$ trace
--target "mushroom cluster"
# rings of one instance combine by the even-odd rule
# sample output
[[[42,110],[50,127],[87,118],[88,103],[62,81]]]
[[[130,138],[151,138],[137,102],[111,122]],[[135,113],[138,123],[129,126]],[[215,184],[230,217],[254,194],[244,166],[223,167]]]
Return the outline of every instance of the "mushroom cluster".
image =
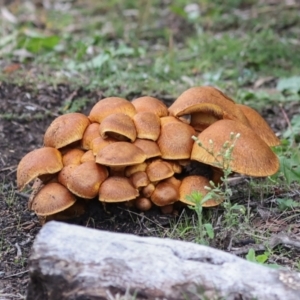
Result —
[[[39,216],[51,219],[73,217],[83,213],[86,201],[97,197],[102,203],[127,202],[142,211],[148,210],[154,205],[160,207],[163,212],[172,212],[174,203],[194,204],[188,200],[188,196],[195,191],[205,195],[211,180],[218,185],[223,171],[218,167],[215,154],[226,143],[231,133],[239,133],[240,137],[233,150],[230,165],[231,171],[252,176],[263,177],[276,173],[279,167],[279,160],[269,147],[279,145],[279,140],[263,118],[253,109],[245,105],[237,104],[230,98],[214,87],[203,86],[191,88],[182,93],[169,108],[160,100],[147,96],[138,98],[131,101],[117,97],[109,97],[96,102],[88,116],[80,113],[70,113],[56,117],[44,134],[44,147],[31,151],[22,158],[17,169],[17,186],[20,191],[35,178],[33,189],[28,206]],[[182,170],[194,160],[203,163],[211,170],[210,176],[196,175],[184,176]],[[214,206],[220,203],[219,199],[211,199],[203,205]],[[194,135],[201,143],[201,147],[193,140]]]

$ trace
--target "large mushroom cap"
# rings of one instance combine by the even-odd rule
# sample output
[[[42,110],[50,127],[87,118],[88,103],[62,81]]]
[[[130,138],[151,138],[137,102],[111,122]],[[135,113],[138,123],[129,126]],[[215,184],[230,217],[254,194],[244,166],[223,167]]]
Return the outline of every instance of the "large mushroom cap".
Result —
[[[103,202],[122,202],[132,200],[136,198],[139,194],[138,190],[134,187],[129,179],[125,177],[113,176],[112,176],[108,178],[101,184],[99,192],[99,200]]]
[[[189,159],[193,145],[192,135],[195,135],[195,130],[189,125],[180,121],[173,117],[165,117],[161,119],[161,133],[157,141],[159,147],[162,154],[161,157],[165,159],[177,160],[180,159]]]
[[[87,199],[91,199],[97,196],[99,191],[100,185],[105,181],[108,176],[108,171],[105,166],[100,166],[102,165],[97,164],[93,161],[87,161],[76,167],[71,173],[69,178],[67,182],[67,186],[70,191],[74,194],[80,197]]]
[[[103,119],[112,114],[117,113],[122,113],[127,115],[132,118],[135,114],[136,110],[132,103],[123,98],[115,97],[109,97],[101,100],[96,103],[91,110],[89,115],[88,117],[91,121],[92,122],[96,122],[100,123],[104,120]]]
[[[150,112],[154,113],[159,117],[163,117],[168,115],[168,109],[166,105],[163,102],[156,98],[148,96],[144,96],[135,99],[131,102],[134,106],[137,112]]]
[[[88,118],[84,114],[78,113],[67,113],[69,114],[62,115],[53,120],[53,121],[48,128],[45,133],[44,138],[44,145],[49,147],[60,148],[64,147],[74,142],[81,140],[83,136],[84,132],[90,123]]]
[[[133,122],[132,118],[125,114],[121,113],[116,113],[108,116],[104,118],[100,125],[99,129],[101,137],[105,139],[109,136],[118,140],[123,140],[127,141],[128,140],[132,142],[136,139],[137,134],[134,122]]]
[[[212,115],[216,119],[228,119],[237,120],[246,125],[248,125],[248,120],[240,110],[235,104],[233,100],[224,94],[219,90],[213,87],[209,86],[201,86],[199,87],[193,87],[187,90],[181,94],[169,108],[170,115],[179,117],[187,114],[202,113]],[[200,118],[196,118],[197,122],[192,118],[192,122],[198,123]]]
[[[66,188],[62,185],[58,183],[49,183],[44,186],[41,189],[34,198],[31,205],[31,209],[39,216],[45,216],[52,215],[56,213],[60,212],[68,208],[74,204],[76,200],[75,196]]]
[[[244,114],[248,120],[251,128],[256,132],[256,134],[260,136],[268,146],[275,146],[280,145],[280,141],[274,133],[268,124],[257,111],[250,107],[245,105],[240,104],[236,104],[239,108]]]
[[[149,140],[141,139],[137,138],[134,142],[133,144],[139,148],[146,154],[147,158],[147,159],[155,157],[159,157],[161,156],[161,152],[156,142]]]
[[[58,172],[63,168],[62,157],[60,151],[54,148],[50,147],[45,147],[43,148],[36,149],[28,153],[23,157],[18,165],[17,170],[17,186],[19,190],[22,190],[29,182],[38,177],[42,175],[54,174]]]
[[[210,187],[211,187],[209,181],[206,177],[197,175],[192,175],[184,178],[181,183],[179,190],[179,200],[184,203],[191,205],[196,205],[187,197],[189,197],[194,193],[199,193],[204,197],[208,192],[209,191],[205,189],[205,186]],[[219,198],[221,199],[210,199],[203,203],[202,204],[203,207],[207,207],[216,206],[220,204],[223,200],[223,199]]]
[[[145,161],[147,157],[145,153],[139,148],[131,143],[127,142],[116,142],[111,144],[110,144],[105,147],[98,152],[96,158],[96,162],[102,165],[115,167],[123,167],[131,165],[139,164]]]
[[[238,122],[230,120],[220,120],[213,124],[198,135],[198,139],[203,146],[199,146],[195,141],[191,155],[191,159],[220,168],[229,162],[229,166],[233,172],[259,177],[269,176],[275,174],[279,168],[279,161],[277,156],[272,151],[268,145],[250,128]],[[218,155],[224,148],[225,143],[230,144],[230,137],[232,133],[236,134],[240,133],[240,136],[236,142],[232,152],[230,161],[224,159],[222,155]],[[207,150],[214,153],[214,155],[210,154]]]

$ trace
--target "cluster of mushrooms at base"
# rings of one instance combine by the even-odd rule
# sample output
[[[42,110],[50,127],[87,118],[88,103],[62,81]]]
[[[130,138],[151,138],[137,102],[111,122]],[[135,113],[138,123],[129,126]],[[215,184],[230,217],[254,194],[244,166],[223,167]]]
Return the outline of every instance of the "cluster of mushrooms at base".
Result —
[[[129,101],[119,97],[110,97],[102,99],[94,105],[88,116],[80,113],[68,113],[55,118],[44,134],[44,147],[31,151],[22,158],[17,169],[17,183],[19,191],[33,181],[28,207],[44,220],[73,218],[83,213],[87,202],[97,197],[100,202],[107,203],[125,202],[141,211],[146,211],[155,206],[160,207],[163,213],[172,213],[175,204],[193,205],[188,196],[195,192],[206,195],[211,180],[216,184],[222,184],[223,170],[216,167],[216,157],[211,153],[218,153],[233,132],[240,135],[233,149],[230,167],[233,172],[258,177],[270,176],[279,170],[279,160],[270,147],[279,145],[280,141],[260,114],[246,105],[238,104],[219,90],[210,86],[199,86],[186,90],[168,107],[161,101],[154,97],[146,96]],[[184,176],[182,171],[193,161],[197,161],[210,170],[209,176],[195,175]],[[220,203],[220,199],[209,199],[203,206],[215,206]]]

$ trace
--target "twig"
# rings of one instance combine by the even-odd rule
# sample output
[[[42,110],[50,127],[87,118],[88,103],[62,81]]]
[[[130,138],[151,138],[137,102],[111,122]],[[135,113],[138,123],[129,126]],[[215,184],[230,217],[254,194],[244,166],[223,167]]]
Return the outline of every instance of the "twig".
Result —
[[[6,277],[2,277],[5,279],[13,277],[20,275],[21,275],[25,274],[29,272],[29,270],[27,270],[17,273],[5,276]]]

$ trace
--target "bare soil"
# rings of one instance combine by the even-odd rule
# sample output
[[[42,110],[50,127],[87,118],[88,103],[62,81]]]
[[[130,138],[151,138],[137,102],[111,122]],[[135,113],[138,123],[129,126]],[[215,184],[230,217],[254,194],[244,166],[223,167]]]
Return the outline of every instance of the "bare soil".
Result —
[[[29,278],[27,261],[33,241],[41,227],[38,218],[27,208],[28,196],[26,192],[19,193],[16,189],[16,170],[18,162],[27,152],[42,146],[44,132],[53,119],[60,114],[63,101],[72,95],[74,99],[84,96],[91,100],[82,112],[87,114],[95,102],[106,95],[102,90],[88,91],[78,87],[76,91],[66,85],[60,85],[56,87],[48,86],[41,86],[36,88],[14,85],[3,81],[0,85],[0,111],[5,112],[7,117],[0,119],[0,178],[3,188],[0,192],[0,299],[23,299],[26,294],[26,290]],[[105,208],[96,200],[90,202],[90,208],[84,216],[69,222],[99,229],[142,235],[163,236],[166,229],[179,218],[175,215],[164,215],[156,208],[146,213],[142,213],[129,209],[124,205],[109,205]],[[271,212],[272,200],[265,203],[258,203],[254,198],[250,205],[257,206],[253,226],[260,230],[264,228],[277,232],[289,230],[295,234],[300,234],[300,224],[299,219],[292,218],[290,219]],[[269,106],[264,109],[263,115],[276,132],[282,132],[287,126],[286,121],[282,116],[282,108]],[[293,268],[294,258],[300,254],[296,250],[288,249],[288,254],[285,258],[279,257],[277,262]],[[224,235],[214,240],[213,246],[226,250],[231,236]],[[287,105],[283,109],[289,117],[300,112],[300,105]],[[249,197],[248,192],[236,193],[236,201],[240,203],[248,203]],[[235,247],[255,242],[252,238],[232,242]],[[214,211],[216,217],[222,211],[217,207]],[[188,211],[188,215],[192,215],[193,211]],[[170,101],[165,103],[170,106]],[[260,209],[265,213],[259,213]]]

